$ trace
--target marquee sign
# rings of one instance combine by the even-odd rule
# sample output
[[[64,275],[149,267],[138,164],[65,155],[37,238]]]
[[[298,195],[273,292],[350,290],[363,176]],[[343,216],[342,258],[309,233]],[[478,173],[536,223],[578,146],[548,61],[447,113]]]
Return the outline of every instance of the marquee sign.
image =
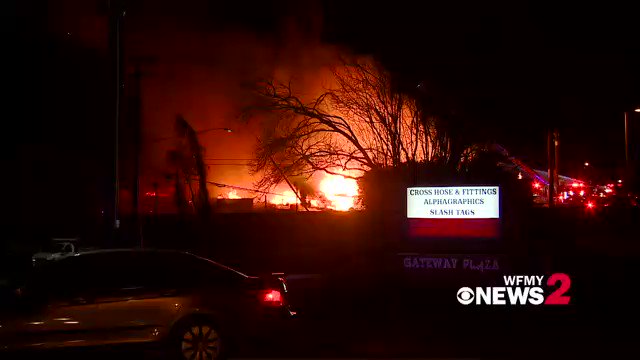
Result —
[[[407,189],[407,217],[411,219],[500,219],[500,194],[498,186],[461,186],[459,187],[413,187]]]

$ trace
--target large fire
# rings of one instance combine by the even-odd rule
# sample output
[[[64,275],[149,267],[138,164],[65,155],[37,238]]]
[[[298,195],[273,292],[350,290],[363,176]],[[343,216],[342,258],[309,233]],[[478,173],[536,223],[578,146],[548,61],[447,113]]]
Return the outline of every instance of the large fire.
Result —
[[[335,210],[342,211],[347,211],[353,208],[355,203],[355,198],[358,194],[358,185],[356,180],[339,175],[326,174],[320,183],[319,190],[331,203],[328,207]]]
[[[311,209],[319,210],[328,209],[339,211],[348,211],[354,208],[355,200],[358,195],[359,188],[356,180],[342,175],[335,175],[323,173],[318,173],[316,176],[321,179],[316,182],[317,186],[316,193],[307,197],[308,205]],[[275,193],[267,195],[269,203],[278,206],[289,206],[301,203],[300,202],[293,190],[280,187]],[[218,195],[218,198],[231,199],[242,199],[238,192],[234,189],[222,194]],[[349,172],[343,174],[349,176]]]
[[[279,195],[275,195],[271,198],[270,203],[278,205],[287,205],[296,204],[297,200],[297,197],[293,191],[289,190],[285,190]]]
[[[230,190],[227,196],[228,199],[241,199],[241,196],[238,195],[236,190]]]
[[[322,173],[317,175],[320,179],[316,195],[307,199],[311,208],[318,209],[330,209],[338,211],[348,211],[354,208],[355,200],[358,195],[359,188],[356,180],[340,175],[335,175]],[[277,195],[271,195],[269,202],[275,205],[284,206],[299,203],[295,193],[291,190],[280,190]],[[344,173],[347,176],[351,174]]]

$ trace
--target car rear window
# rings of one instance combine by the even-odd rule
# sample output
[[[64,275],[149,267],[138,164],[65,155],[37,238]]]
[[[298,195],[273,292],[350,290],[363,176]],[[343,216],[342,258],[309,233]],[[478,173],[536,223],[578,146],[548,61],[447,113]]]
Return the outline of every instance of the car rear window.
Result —
[[[245,275],[232,269],[218,263],[199,257],[190,254],[178,253],[162,253],[155,256],[154,272],[156,281],[165,281],[177,286],[202,285],[231,285],[243,281],[246,277]]]

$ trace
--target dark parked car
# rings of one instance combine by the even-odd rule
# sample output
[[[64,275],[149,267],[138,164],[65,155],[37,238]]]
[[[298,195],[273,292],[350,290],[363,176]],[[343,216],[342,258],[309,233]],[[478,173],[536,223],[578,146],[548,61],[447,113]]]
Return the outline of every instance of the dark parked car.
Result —
[[[285,281],[277,275],[262,278],[249,276],[207,259],[183,252],[138,250],[101,250],[75,254],[49,262],[35,269],[26,284],[16,292],[16,299],[8,308],[8,313],[0,318],[0,346],[6,350],[87,346],[155,342],[166,346],[166,351],[177,358],[192,359],[214,359],[253,340],[275,335],[277,331],[286,328],[295,314],[287,303],[287,290]]]

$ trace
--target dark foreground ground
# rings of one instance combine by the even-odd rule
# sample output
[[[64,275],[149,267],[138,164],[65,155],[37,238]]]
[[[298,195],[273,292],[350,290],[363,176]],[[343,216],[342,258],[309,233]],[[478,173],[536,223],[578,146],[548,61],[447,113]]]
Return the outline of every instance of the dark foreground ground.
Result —
[[[253,266],[255,271],[282,270],[289,274],[290,299],[300,313],[291,330],[276,342],[266,341],[257,348],[238,355],[245,358],[457,358],[564,359],[580,357],[610,359],[637,356],[637,326],[640,311],[635,296],[639,272],[640,234],[637,227],[640,222],[637,212],[601,214],[556,214],[539,212],[535,227],[526,228],[528,239],[544,246],[535,246],[510,259],[511,266],[492,274],[473,275],[438,271],[406,272],[396,251],[363,251],[361,245],[376,238],[361,239],[354,233],[355,220],[348,219],[332,228],[335,242],[350,244],[339,249],[318,241],[314,247],[287,245],[272,251],[263,243],[249,243],[251,225],[234,232],[237,249],[230,251],[209,250],[218,259],[243,269]],[[456,301],[456,291],[461,286],[489,286],[499,284],[501,274],[548,275],[557,271],[571,275],[570,306],[463,306]],[[83,359],[111,359],[162,358],[164,354],[156,349],[121,348],[57,352],[55,357]],[[266,232],[272,240],[288,233],[293,240],[314,232],[302,226],[290,226],[284,221],[274,225],[272,230],[284,228],[280,233]],[[54,354],[24,354],[20,358],[38,358],[54,356]],[[240,249],[250,249],[248,259],[243,262]],[[228,229],[238,228],[231,220],[225,219]],[[311,237],[299,243],[312,244],[317,240]],[[383,254],[375,260],[370,260],[373,253]],[[318,232],[327,231],[318,224]]]
[[[340,283],[332,274],[324,276],[297,276],[289,280],[292,298],[301,308],[301,314],[291,331],[276,342],[266,342],[256,349],[236,355],[241,358],[453,358],[565,359],[580,357],[621,358],[636,355],[638,310],[633,298],[635,258],[627,257],[607,258],[592,258],[584,256],[565,260],[574,264],[566,271],[572,274],[571,302],[569,306],[550,306],[494,307],[462,306],[455,299],[456,289],[440,286],[428,289],[403,286],[394,287],[388,283],[367,280],[360,275],[342,274],[344,281]],[[163,353],[155,348],[130,348],[82,350],[57,352],[56,356],[72,359],[163,359]],[[19,358],[41,357],[38,353]]]

